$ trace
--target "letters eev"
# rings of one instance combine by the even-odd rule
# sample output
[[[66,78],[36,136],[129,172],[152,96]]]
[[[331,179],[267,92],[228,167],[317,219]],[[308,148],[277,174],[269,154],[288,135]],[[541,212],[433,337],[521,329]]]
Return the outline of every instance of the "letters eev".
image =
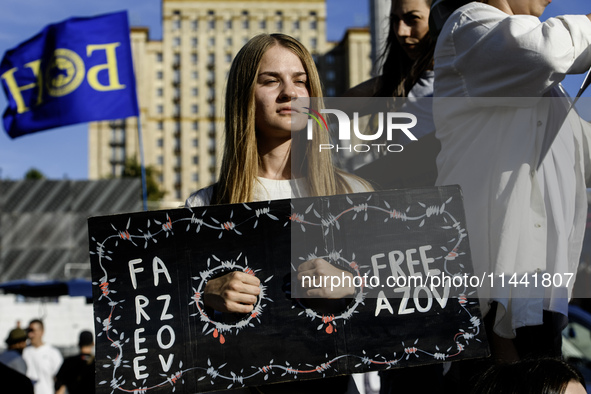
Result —
[[[6,52],[0,64],[0,78],[9,104],[3,116],[4,128],[11,138],[56,127],[84,122],[119,119],[135,116],[139,114],[131,52],[130,33],[126,11],[87,18],[73,18],[46,27],[37,35]]]
[[[174,329],[169,325],[162,325],[157,332],[156,338],[159,348],[163,350],[169,349],[174,345],[176,337]],[[149,321],[152,319],[145,310],[151,302],[145,295],[136,295],[134,303],[135,307],[136,325],[142,325],[142,320]],[[160,258],[154,257],[152,262],[153,286],[158,287],[160,283],[160,276],[163,275],[167,283],[172,284],[171,277],[165,264]],[[133,288],[137,290],[137,274],[141,274],[145,271],[142,265],[142,259],[133,259],[128,262],[130,276]],[[145,328],[141,327],[135,329],[133,336],[135,355],[148,353],[148,348],[141,346],[147,340],[141,335],[145,332]],[[156,300],[162,302],[162,307],[159,321],[172,320],[174,316],[168,312],[171,299],[171,294],[163,294],[156,297]],[[135,376],[138,380],[147,378],[149,374],[144,372],[147,368],[139,363],[147,358],[141,355],[133,358],[133,368]],[[169,353],[166,360],[162,354],[158,355],[163,372],[168,372],[172,365],[174,358],[174,354]]]

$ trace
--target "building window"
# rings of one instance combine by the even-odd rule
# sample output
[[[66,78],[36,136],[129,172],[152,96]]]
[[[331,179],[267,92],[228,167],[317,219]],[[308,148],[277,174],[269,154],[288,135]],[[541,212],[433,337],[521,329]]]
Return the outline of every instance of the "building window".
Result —
[[[162,121],[158,121],[157,124],[157,130],[163,130],[163,123]]]
[[[194,182],[199,182],[199,174],[197,173],[193,173],[193,176],[192,177]]]
[[[173,82],[175,83],[179,83],[180,81],[180,74],[179,70],[174,70],[173,75]]]
[[[177,189],[175,192],[176,199],[179,200],[182,198],[182,194],[180,189]],[[180,179],[178,183],[180,186]]]
[[[193,148],[194,147],[198,147],[198,139],[196,138],[195,137],[192,141]]]
[[[172,21],[173,29],[174,30],[179,30],[181,27],[181,21],[180,19],[176,19]]]
[[[199,123],[198,121],[194,121],[192,124],[192,129],[196,131],[199,129]]]
[[[248,19],[246,19],[242,21],[242,25],[243,29],[249,29],[249,23]]]
[[[157,88],[156,91],[156,96],[158,97],[162,97],[163,95],[163,89],[161,88]]]
[[[232,20],[227,20],[225,26],[226,24],[226,29],[230,30],[231,28],[232,30]]]
[[[161,185],[163,183],[164,179],[162,174],[159,174],[158,177],[158,181]]]
[[[175,133],[180,133],[181,131],[181,123],[179,122],[175,122],[175,127],[174,129]]]
[[[179,139],[178,137],[174,139],[174,146],[175,150],[180,150],[181,146],[180,141],[180,137]],[[180,155],[177,159],[177,165],[179,165],[179,163]]]
[[[231,63],[232,61],[232,56],[229,52],[227,55],[226,53],[226,61],[227,63]]]
[[[311,11],[309,15],[313,20],[310,21],[310,29],[314,30],[317,29],[317,24],[316,15],[317,15],[315,11]]]
[[[180,105],[176,104],[174,105],[173,116],[179,116],[180,114]]]
[[[327,64],[332,65],[334,64],[335,60],[334,55],[330,54],[329,53],[326,57],[326,60]]]
[[[330,81],[334,81],[335,79],[335,71],[333,70],[328,70],[327,75],[327,79]]]
[[[295,21],[294,21],[293,25],[293,29],[296,30],[298,30],[300,27],[300,22],[301,21],[297,20]]]
[[[316,49],[317,47],[317,38],[311,38],[310,41],[310,45],[312,49]]]
[[[226,45],[228,46],[232,46],[232,38],[230,37],[229,36],[226,40]]]
[[[211,133],[215,133],[215,131],[216,127],[214,122],[212,122],[210,123],[209,132]]]
[[[266,29],[266,20],[261,20],[259,24],[261,30],[262,29]]]
[[[213,87],[209,87],[208,90],[208,100],[214,100],[215,98],[215,88]]]
[[[191,90],[191,93],[193,97],[198,96],[198,89],[197,87],[193,87]]]
[[[332,97],[334,97],[336,95],[335,88],[333,87],[328,87],[326,91],[327,91],[327,96]]]
[[[214,47],[215,45],[215,37],[210,37],[208,40],[208,44],[210,47]]]
[[[156,111],[158,114],[162,114],[163,112],[163,105],[157,105],[156,107]]]
[[[198,45],[198,38],[194,37],[191,40],[191,44],[193,48],[196,48]]]
[[[193,104],[191,107],[191,110],[193,114],[199,113],[198,112],[198,106],[197,104]]]
[[[211,117],[215,116],[215,106],[214,104],[210,104],[209,107],[209,111],[208,115]]]
[[[199,156],[193,156],[193,163],[194,165],[198,165],[199,163]]]
[[[197,53],[192,53],[191,56],[191,61],[193,65],[196,65],[198,62],[198,57]]]
[[[157,52],[156,55],[156,62],[161,63],[163,61],[163,57],[162,52]]]
[[[181,38],[179,37],[174,37],[172,41],[172,45],[173,47],[177,47],[181,45]]]
[[[173,98],[175,99],[179,99],[180,97],[180,87],[179,89],[178,87],[173,90]]]
[[[163,143],[163,138],[158,138],[157,141],[157,147],[158,147],[162,148],[164,144]]]
[[[198,72],[196,71],[192,71],[191,76],[193,80],[197,80],[198,78]]]
[[[193,20],[191,23],[191,27],[193,31],[196,31],[198,28],[198,22],[197,20]]]
[[[214,53],[210,53],[209,55],[208,53],[208,65],[214,65],[215,61],[215,57]]]
[[[208,21],[208,27],[210,30],[214,30],[215,28],[215,21],[216,20],[212,19]]]
[[[157,71],[156,74],[156,79],[161,80],[163,79],[163,72],[161,71]]]
[[[164,156],[160,155],[157,157],[157,161],[158,165],[163,165],[164,163],[163,157]]]
[[[279,32],[280,31],[283,29],[283,21],[279,20],[279,22],[278,20],[276,24],[276,28]]]
[[[180,63],[180,53],[174,53],[173,61],[175,65],[179,65]]]

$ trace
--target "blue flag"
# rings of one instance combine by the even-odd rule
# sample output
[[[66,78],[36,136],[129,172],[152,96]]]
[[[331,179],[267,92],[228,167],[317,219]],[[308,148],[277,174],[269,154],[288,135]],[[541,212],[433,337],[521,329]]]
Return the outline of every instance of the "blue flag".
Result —
[[[8,106],[3,116],[4,128],[11,138],[56,127],[84,122],[117,119],[139,115],[129,36],[130,32],[126,12],[119,12],[90,18],[74,18],[45,27],[40,33],[6,53],[0,64],[0,79],[8,100]]]

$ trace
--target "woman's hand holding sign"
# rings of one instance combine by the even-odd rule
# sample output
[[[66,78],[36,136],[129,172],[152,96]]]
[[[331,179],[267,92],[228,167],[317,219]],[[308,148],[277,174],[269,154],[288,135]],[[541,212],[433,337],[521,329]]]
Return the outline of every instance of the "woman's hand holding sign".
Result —
[[[298,268],[298,290],[303,291],[302,296],[304,295],[308,298],[341,299],[355,294],[355,289],[352,283],[353,276],[350,272],[339,269],[323,259],[317,258],[302,263]]]
[[[260,290],[260,280],[255,276],[239,271],[235,271],[217,278],[209,280],[206,285],[204,291],[204,304],[220,312],[248,313],[252,311],[257,300]]]

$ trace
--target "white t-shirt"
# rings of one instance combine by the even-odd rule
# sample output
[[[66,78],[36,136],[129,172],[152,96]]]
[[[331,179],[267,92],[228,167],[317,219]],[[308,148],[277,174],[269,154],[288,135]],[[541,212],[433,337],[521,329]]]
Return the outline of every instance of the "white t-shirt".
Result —
[[[310,193],[303,178],[284,180],[275,180],[261,177],[257,177],[257,181],[255,185],[253,201],[262,201],[304,197],[308,197]],[[210,204],[213,192],[213,186],[208,186],[192,194],[186,201],[185,207],[194,207],[205,206]],[[345,174],[345,178],[354,193],[369,191],[363,183]]]
[[[54,384],[55,384],[54,378],[59,370],[63,362],[63,356],[55,347],[45,344],[38,347],[30,346],[26,347],[23,351],[23,358],[27,364],[27,376],[33,381],[35,394],[55,394]]]

